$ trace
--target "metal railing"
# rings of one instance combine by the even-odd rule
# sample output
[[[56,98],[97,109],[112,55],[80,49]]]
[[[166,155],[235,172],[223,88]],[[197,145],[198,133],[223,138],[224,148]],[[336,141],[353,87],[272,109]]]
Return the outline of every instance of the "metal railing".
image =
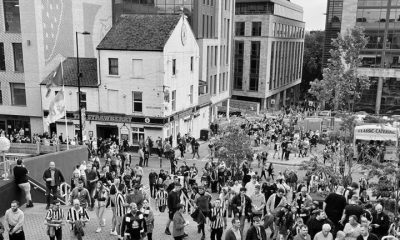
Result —
[[[185,207],[186,210],[188,214],[192,214],[194,212],[195,208],[195,207],[191,202],[189,198],[183,193],[181,195],[181,201]],[[190,211],[188,211],[188,210],[190,206]]]
[[[46,189],[39,185],[40,184],[34,183],[36,182],[32,179],[28,177],[28,182],[32,185],[35,190],[37,189],[45,193],[46,193]],[[58,197],[58,201],[59,200],[61,204],[68,205],[68,200],[69,195],[68,193],[66,198],[63,199],[67,199],[67,201],[64,201],[62,198]],[[51,193],[50,196],[54,197],[53,193],[52,195]],[[60,184],[60,188],[61,190],[61,186]],[[69,184],[64,183],[67,185]]]

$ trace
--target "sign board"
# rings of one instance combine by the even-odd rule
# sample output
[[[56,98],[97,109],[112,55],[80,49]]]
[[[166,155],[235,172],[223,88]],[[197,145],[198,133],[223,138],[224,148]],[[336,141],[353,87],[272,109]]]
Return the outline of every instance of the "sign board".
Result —
[[[244,112],[248,112],[246,111],[253,112],[257,112],[257,114],[259,113],[260,105],[260,104],[256,102],[240,101],[242,100],[231,99],[230,102],[230,108],[239,109]]]
[[[275,99],[271,99],[271,104],[274,105],[275,103]]]
[[[129,128],[128,127],[124,125],[124,126],[121,127],[120,131],[121,135],[124,134],[130,135],[129,134]]]

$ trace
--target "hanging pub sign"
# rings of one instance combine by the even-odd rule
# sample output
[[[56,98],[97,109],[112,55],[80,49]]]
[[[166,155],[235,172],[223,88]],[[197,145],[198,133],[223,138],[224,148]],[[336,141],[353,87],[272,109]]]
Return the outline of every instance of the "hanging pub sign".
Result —
[[[128,140],[129,138],[129,128],[125,125],[123,125],[120,130],[121,139],[124,140]]]

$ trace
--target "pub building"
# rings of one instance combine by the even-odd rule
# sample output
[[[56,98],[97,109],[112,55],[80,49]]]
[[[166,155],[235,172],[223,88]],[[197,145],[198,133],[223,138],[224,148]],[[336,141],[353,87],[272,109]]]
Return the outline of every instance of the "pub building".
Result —
[[[199,101],[199,48],[185,16],[181,15],[123,15],[118,23],[112,27],[97,47],[98,57],[81,59],[79,61],[82,74],[80,78],[83,139],[108,138],[115,135],[121,140],[127,139],[130,145],[138,145],[140,139],[150,137],[155,141],[158,137],[165,138],[173,136],[173,143],[175,147],[177,134],[188,134],[199,139],[201,129],[208,128],[210,107],[210,101]],[[79,131],[78,96],[76,76],[76,58],[67,58],[63,63],[64,68],[65,98],[67,113],[67,120],[59,119],[53,124],[43,127],[51,132],[62,133],[65,139],[67,130],[69,138],[77,136]],[[43,115],[44,123],[47,116],[50,102],[61,87],[55,88],[47,99],[45,81],[43,81],[41,86]]]

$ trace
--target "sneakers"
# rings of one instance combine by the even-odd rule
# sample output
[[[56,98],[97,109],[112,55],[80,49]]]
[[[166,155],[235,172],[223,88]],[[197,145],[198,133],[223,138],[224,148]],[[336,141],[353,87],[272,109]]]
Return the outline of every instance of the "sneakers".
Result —
[[[34,206],[32,201],[29,201],[26,206],[28,208],[30,208]]]
[[[119,234],[114,230],[115,231],[111,231],[110,234],[116,236]]]
[[[99,227],[98,227],[96,231],[96,233],[100,233],[102,229]]]
[[[166,235],[171,235],[171,233],[168,227],[167,229],[166,227],[165,232]]]

